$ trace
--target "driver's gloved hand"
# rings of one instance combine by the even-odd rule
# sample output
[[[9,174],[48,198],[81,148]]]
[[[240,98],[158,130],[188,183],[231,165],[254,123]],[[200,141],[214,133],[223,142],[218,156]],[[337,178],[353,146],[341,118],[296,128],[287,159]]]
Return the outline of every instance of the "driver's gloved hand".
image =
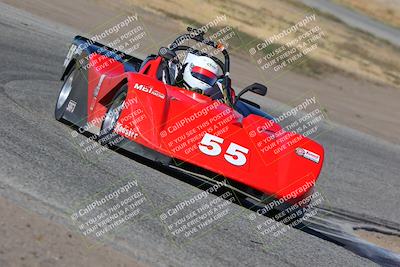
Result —
[[[219,87],[218,83],[216,83],[211,87],[209,88],[204,91],[204,94],[210,97],[214,100],[220,100],[224,98],[224,97]]]

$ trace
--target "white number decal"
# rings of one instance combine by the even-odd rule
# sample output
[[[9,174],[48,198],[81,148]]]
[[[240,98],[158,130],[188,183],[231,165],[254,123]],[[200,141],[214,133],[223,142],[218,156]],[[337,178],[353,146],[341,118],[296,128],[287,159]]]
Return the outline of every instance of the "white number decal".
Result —
[[[200,151],[207,155],[214,156],[216,156],[220,154],[222,150],[219,144],[222,144],[224,140],[222,138],[206,133],[203,138],[199,146]]]
[[[216,156],[221,154],[222,150],[220,144],[224,143],[224,139],[210,134],[206,133],[203,138],[199,145],[200,151],[207,155],[212,156]],[[236,166],[243,166],[247,161],[246,155],[250,150],[235,143],[231,143],[228,148],[224,156],[225,159],[230,163]]]
[[[228,148],[225,155],[224,156],[227,161],[232,164],[238,166],[243,166],[246,162],[247,160],[245,154],[247,154],[249,151],[250,150],[246,148],[234,143],[231,143]]]

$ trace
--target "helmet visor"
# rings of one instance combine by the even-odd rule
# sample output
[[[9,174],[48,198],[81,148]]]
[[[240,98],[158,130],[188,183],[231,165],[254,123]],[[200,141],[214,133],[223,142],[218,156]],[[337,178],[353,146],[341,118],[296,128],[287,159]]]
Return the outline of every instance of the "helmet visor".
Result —
[[[192,76],[206,83],[211,86],[213,86],[217,80],[217,75],[210,71],[206,69],[196,66],[194,66],[191,71]]]

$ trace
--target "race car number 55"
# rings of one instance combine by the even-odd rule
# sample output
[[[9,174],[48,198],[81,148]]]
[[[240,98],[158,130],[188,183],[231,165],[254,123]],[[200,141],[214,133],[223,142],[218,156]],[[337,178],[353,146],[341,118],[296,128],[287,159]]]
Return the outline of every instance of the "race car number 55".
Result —
[[[224,139],[217,136],[211,135],[213,134],[206,133],[200,143],[199,146],[200,151],[205,154],[211,156],[217,156],[222,153],[222,149],[220,145],[224,143]],[[225,160],[232,164],[236,166],[243,166],[247,161],[246,156],[250,150],[235,143],[230,143],[230,144],[224,155]]]

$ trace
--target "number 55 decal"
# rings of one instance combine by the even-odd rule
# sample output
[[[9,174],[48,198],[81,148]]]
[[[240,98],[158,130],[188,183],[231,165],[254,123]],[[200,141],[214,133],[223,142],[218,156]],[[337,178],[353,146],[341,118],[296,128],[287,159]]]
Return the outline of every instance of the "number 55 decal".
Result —
[[[211,156],[217,156],[221,154],[222,150],[220,144],[224,143],[224,139],[217,136],[212,135],[208,133],[206,133],[203,138],[199,145],[200,151],[205,154]],[[224,155],[225,160],[232,164],[236,166],[243,166],[247,161],[246,156],[250,150],[235,143],[231,143],[228,148]]]

